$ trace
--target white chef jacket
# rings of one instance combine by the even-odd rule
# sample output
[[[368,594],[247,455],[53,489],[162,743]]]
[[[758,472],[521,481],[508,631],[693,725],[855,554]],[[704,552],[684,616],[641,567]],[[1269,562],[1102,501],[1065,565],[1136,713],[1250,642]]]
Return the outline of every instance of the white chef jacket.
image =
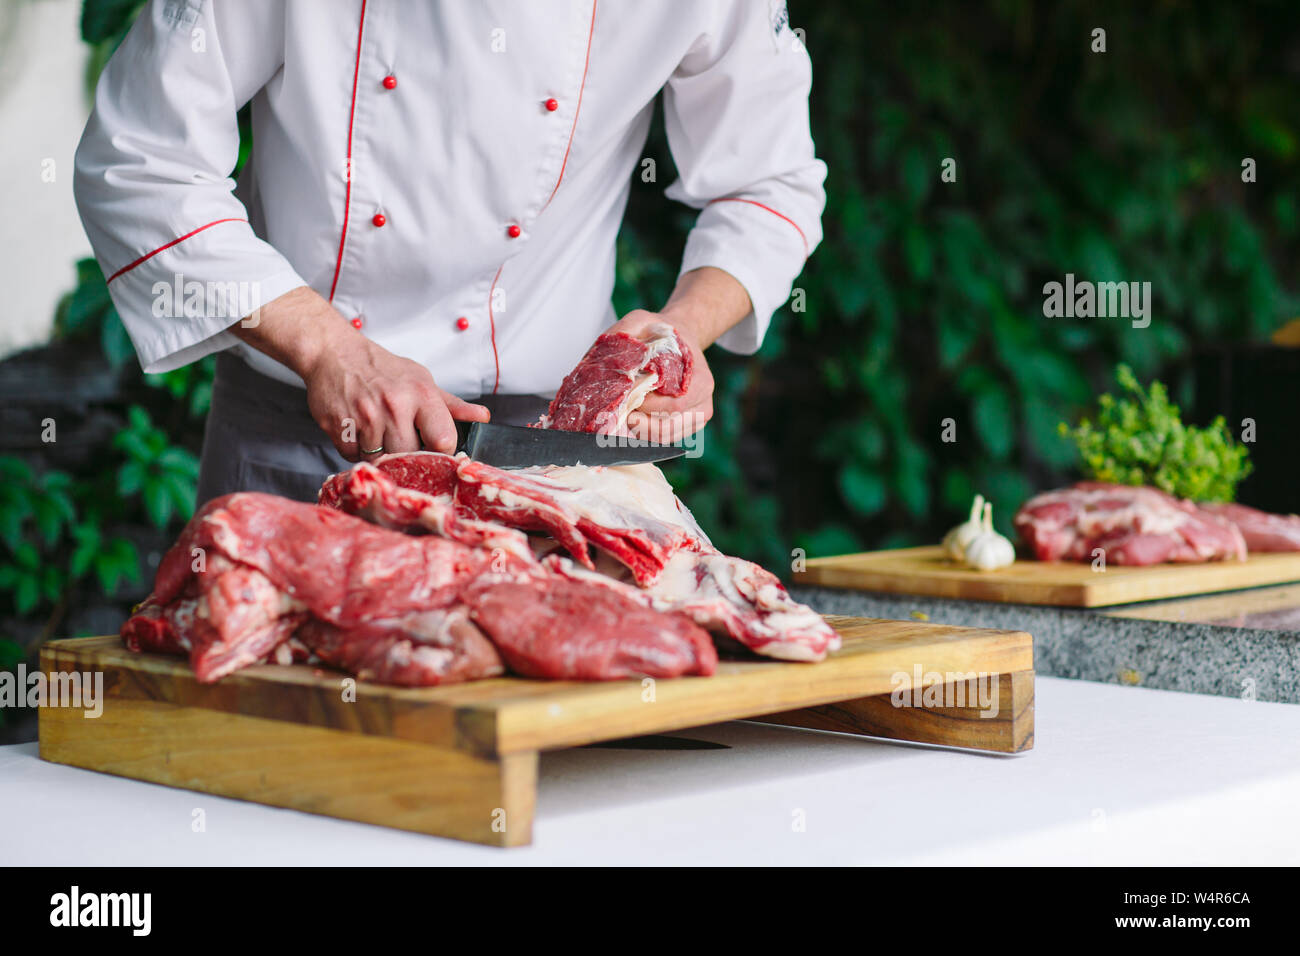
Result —
[[[808,122],[809,58],[789,25],[784,3],[761,0],[490,0],[152,0],[104,71],[76,160],[76,197],[87,233],[145,371],[166,371],[233,345],[258,371],[301,386],[298,376],[224,331],[244,314],[234,303],[259,305],[303,284],[317,290],[378,345],[428,366],[440,386],[466,397],[490,393],[550,393],[613,316],[615,240],[631,188],[648,188],[642,154],[655,95],[664,88],[667,134],[679,175],[666,195],[702,210],[686,244],[681,271],[712,265],[733,275],[749,293],[754,312],[719,341],[734,352],[752,353],[820,236],[825,165],[815,158]],[[251,99],[255,148],[237,187],[231,177],[240,144],[235,112]]]

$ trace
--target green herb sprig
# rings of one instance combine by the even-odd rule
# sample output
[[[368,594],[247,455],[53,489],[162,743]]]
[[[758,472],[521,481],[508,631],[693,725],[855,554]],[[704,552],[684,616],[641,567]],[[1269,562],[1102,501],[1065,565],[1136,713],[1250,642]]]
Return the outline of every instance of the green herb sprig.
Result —
[[[1156,380],[1145,390],[1127,365],[1120,364],[1116,371],[1117,382],[1128,396],[1101,395],[1095,422],[1084,417],[1074,429],[1064,422],[1058,426],[1061,434],[1075,442],[1086,478],[1128,485],[1150,485],[1176,496],[1197,501],[1228,502],[1234,500],[1237,484],[1251,472],[1247,446],[1235,442],[1222,416],[1218,416],[1206,429],[1182,424],[1179,408],[1169,401],[1166,386]]]

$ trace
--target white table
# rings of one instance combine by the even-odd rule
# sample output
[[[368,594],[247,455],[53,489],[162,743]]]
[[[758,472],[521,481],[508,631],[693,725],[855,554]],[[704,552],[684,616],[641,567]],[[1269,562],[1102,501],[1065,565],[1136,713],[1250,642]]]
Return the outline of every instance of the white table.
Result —
[[[1027,755],[995,757],[743,723],[724,724],[676,734],[728,744],[729,749],[674,751],[579,749],[542,756],[534,846],[511,850],[494,849],[281,810],[43,763],[34,744],[0,748],[0,864],[474,864],[1300,864],[1300,707],[1046,678],[1037,681],[1037,745]],[[192,832],[194,809],[204,810],[205,832]]]

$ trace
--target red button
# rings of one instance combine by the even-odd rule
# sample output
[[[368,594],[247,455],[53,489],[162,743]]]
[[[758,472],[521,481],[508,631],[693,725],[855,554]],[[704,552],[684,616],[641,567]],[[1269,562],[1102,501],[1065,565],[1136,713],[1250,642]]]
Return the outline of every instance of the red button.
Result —
[[[372,222],[375,227],[383,227],[386,223],[386,217],[381,213],[376,213],[372,219]]]
[[[361,329],[363,324],[363,317],[357,316],[350,321],[354,328]]]
[[[545,101],[545,107],[547,111],[553,112],[557,110],[559,106],[558,100],[551,98]]]
[[[461,316],[456,321],[456,326],[459,330],[464,331],[468,329],[470,324],[468,318]]]
[[[512,224],[507,228],[507,233],[510,238],[517,238],[520,236],[522,231],[520,226],[516,224]]]
[[[382,84],[385,89],[391,90],[395,89],[397,85],[397,81],[396,77],[392,75],[388,75],[382,79]]]

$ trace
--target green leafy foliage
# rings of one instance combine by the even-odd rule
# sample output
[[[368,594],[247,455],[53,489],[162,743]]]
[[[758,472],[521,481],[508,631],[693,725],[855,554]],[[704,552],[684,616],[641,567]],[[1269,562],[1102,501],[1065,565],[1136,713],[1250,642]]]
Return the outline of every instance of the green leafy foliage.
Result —
[[[1060,433],[1075,442],[1085,474],[1092,479],[1130,485],[1151,485],[1179,497],[1199,501],[1232,502],[1237,484],[1251,472],[1247,446],[1235,443],[1222,417],[1216,418],[1207,429],[1188,426],[1181,421],[1179,409],[1169,401],[1166,387],[1158,380],[1145,390],[1127,365],[1119,365],[1115,379],[1130,398],[1101,395],[1095,422],[1085,417],[1072,429],[1064,422],[1059,423]]]

